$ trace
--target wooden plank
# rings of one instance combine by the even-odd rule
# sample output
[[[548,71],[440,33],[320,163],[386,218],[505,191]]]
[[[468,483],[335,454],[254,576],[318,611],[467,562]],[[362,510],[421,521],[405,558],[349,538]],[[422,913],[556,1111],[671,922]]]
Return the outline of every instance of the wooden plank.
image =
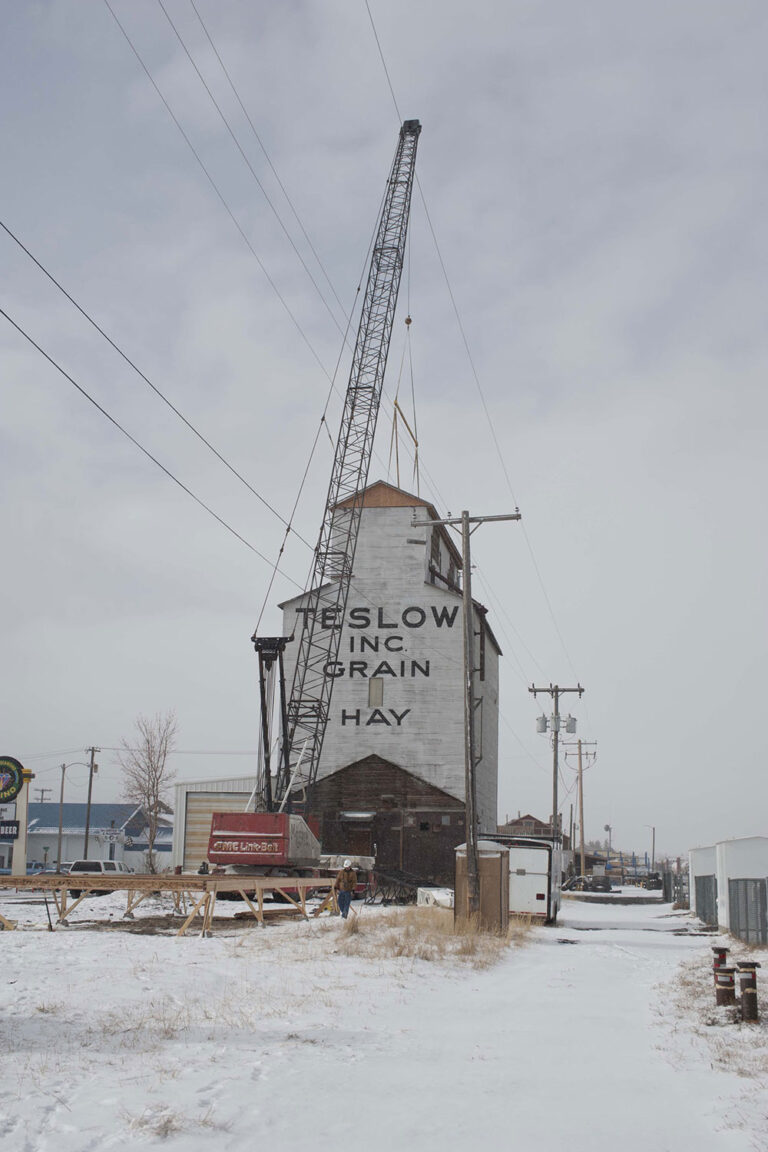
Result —
[[[308,920],[306,902],[308,890],[329,891],[320,911],[335,901],[332,879],[315,877],[247,877],[213,873],[208,875],[163,873],[163,874],[76,875],[72,876],[50,875],[43,877],[0,877],[0,889],[52,893],[61,924],[94,891],[127,892],[127,915],[132,915],[134,909],[153,893],[166,891],[173,895],[174,910],[185,915],[187,901],[192,904],[196,894],[200,895],[176,935],[184,935],[200,909],[204,906],[201,935],[205,936],[212,931],[217,896],[220,891],[238,892],[263,928],[267,915],[294,911]],[[287,902],[265,908],[264,895],[270,892],[281,892]],[[70,885],[80,892],[80,896],[68,903]],[[15,924],[0,916],[0,923],[7,928],[15,928]],[[256,894],[257,908],[247,894],[246,889]],[[298,892],[298,899],[288,891]]]
[[[82,891],[132,891],[159,892],[210,891],[214,886],[220,891],[239,891],[245,885],[251,891],[270,891],[287,887],[305,892],[310,889],[321,891],[329,890],[335,881],[326,877],[283,877],[250,876],[210,873],[202,876],[196,873],[174,874],[170,873],[152,874],[77,874],[65,877],[49,875],[44,877],[0,877],[0,889],[23,891],[51,892],[76,889]]]
[[[199,901],[195,904],[186,920],[176,934],[178,936],[185,935],[186,931],[203,903],[207,898],[208,895],[206,891],[201,897]]]
[[[139,894],[130,893],[129,891],[128,896],[126,912],[124,914],[125,917],[132,916],[135,909],[144,901],[149,898],[152,894],[151,892],[143,892]]]
[[[252,902],[245,891],[240,890],[240,896],[252,912],[257,921],[263,926],[263,912],[260,912],[258,908]]]
[[[335,887],[332,887],[325,899],[318,908],[313,911],[313,916],[317,917],[324,911],[328,909],[332,910],[332,914],[338,914],[338,905]]]
[[[88,893],[82,893],[79,897],[75,898],[71,905],[67,906],[66,899],[66,890],[63,894],[62,908],[62,912],[59,917],[59,920],[62,921],[77,908],[82,901],[87,898]]]
[[[201,935],[206,937],[211,935],[217,895],[217,891],[215,887],[209,893],[209,897],[204,918],[203,930]]]

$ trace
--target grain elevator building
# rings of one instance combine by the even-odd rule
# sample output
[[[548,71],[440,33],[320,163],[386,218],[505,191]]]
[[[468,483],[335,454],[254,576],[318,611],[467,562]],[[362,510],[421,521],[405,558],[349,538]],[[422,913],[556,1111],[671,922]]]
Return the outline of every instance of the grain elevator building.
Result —
[[[353,574],[338,659],[325,672],[335,679],[330,712],[317,779],[309,806],[320,817],[323,846],[326,850],[376,856],[379,868],[406,872],[426,882],[452,882],[455,845],[464,841],[464,693],[461,555],[444,527],[415,528],[411,521],[438,518],[430,503],[381,481],[366,488]],[[477,754],[477,808],[481,831],[494,832],[497,824],[498,715],[498,647],[483,606],[474,601],[475,723]],[[298,637],[307,596],[301,595],[282,604],[284,636]],[[286,682],[291,687],[298,639],[288,642],[285,653]]]

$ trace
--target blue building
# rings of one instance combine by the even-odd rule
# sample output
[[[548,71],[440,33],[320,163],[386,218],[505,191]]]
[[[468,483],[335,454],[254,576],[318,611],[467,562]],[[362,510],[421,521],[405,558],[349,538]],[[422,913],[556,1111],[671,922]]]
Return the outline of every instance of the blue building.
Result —
[[[88,858],[121,861],[138,871],[145,871],[148,847],[147,822],[143,809],[134,803],[91,803],[88,843]],[[87,805],[83,803],[64,803],[47,802],[28,804],[28,835],[27,860],[46,866],[56,866],[60,816],[62,828],[62,843],[61,858],[63,862],[84,858]],[[170,866],[173,829],[171,812],[162,816],[154,847],[157,856],[156,867],[163,869]],[[13,841],[0,838],[0,866],[9,866]]]

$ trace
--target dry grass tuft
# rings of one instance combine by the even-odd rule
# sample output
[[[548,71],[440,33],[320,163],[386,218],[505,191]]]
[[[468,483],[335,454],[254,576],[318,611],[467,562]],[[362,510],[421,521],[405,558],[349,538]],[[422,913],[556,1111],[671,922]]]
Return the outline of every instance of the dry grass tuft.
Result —
[[[41,1014],[54,1014],[60,1011],[62,1007],[61,1002],[55,1001],[45,1001],[36,1005],[36,1011]]]
[[[343,926],[336,950],[344,955],[379,960],[390,958],[447,963],[456,961],[469,964],[475,968],[486,968],[497,962],[510,946],[520,946],[524,941],[531,924],[519,921],[515,922],[506,936],[484,931],[476,919],[455,922],[453,910],[434,907],[388,908],[384,914],[350,917]]]
[[[165,1106],[160,1106],[153,1108],[146,1108],[136,1116],[124,1111],[122,1115],[130,1131],[137,1131],[155,1136],[162,1140],[187,1132],[193,1127],[225,1132],[230,1130],[231,1125],[214,1120],[212,1107],[197,1118],[188,1117]]]
[[[508,938],[513,945],[518,946],[522,946],[529,942],[529,936],[532,924],[532,919],[530,915],[510,917],[508,931]]]
[[[179,1113],[166,1108],[146,1109],[136,1117],[126,1113],[124,1115],[130,1130],[148,1133],[163,1139],[185,1132],[187,1123],[184,1117]]]

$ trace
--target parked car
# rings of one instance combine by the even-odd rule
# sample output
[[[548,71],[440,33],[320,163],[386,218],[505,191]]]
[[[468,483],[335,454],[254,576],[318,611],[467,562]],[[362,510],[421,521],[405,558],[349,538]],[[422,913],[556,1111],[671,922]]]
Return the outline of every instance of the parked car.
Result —
[[[562,888],[563,891],[584,891],[589,878],[585,876],[572,876],[563,883]]]
[[[600,876],[591,876],[578,876],[570,878],[563,886],[563,890],[570,891],[599,892],[611,892],[612,888],[610,877],[606,875]]]
[[[79,860],[73,862],[69,868],[69,876],[88,875],[98,875],[102,874],[113,875],[131,873],[133,869],[121,862],[106,860]],[[76,899],[81,895],[82,889],[70,888],[70,895]],[[89,891],[89,895],[104,895],[108,890],[94,890]]]

